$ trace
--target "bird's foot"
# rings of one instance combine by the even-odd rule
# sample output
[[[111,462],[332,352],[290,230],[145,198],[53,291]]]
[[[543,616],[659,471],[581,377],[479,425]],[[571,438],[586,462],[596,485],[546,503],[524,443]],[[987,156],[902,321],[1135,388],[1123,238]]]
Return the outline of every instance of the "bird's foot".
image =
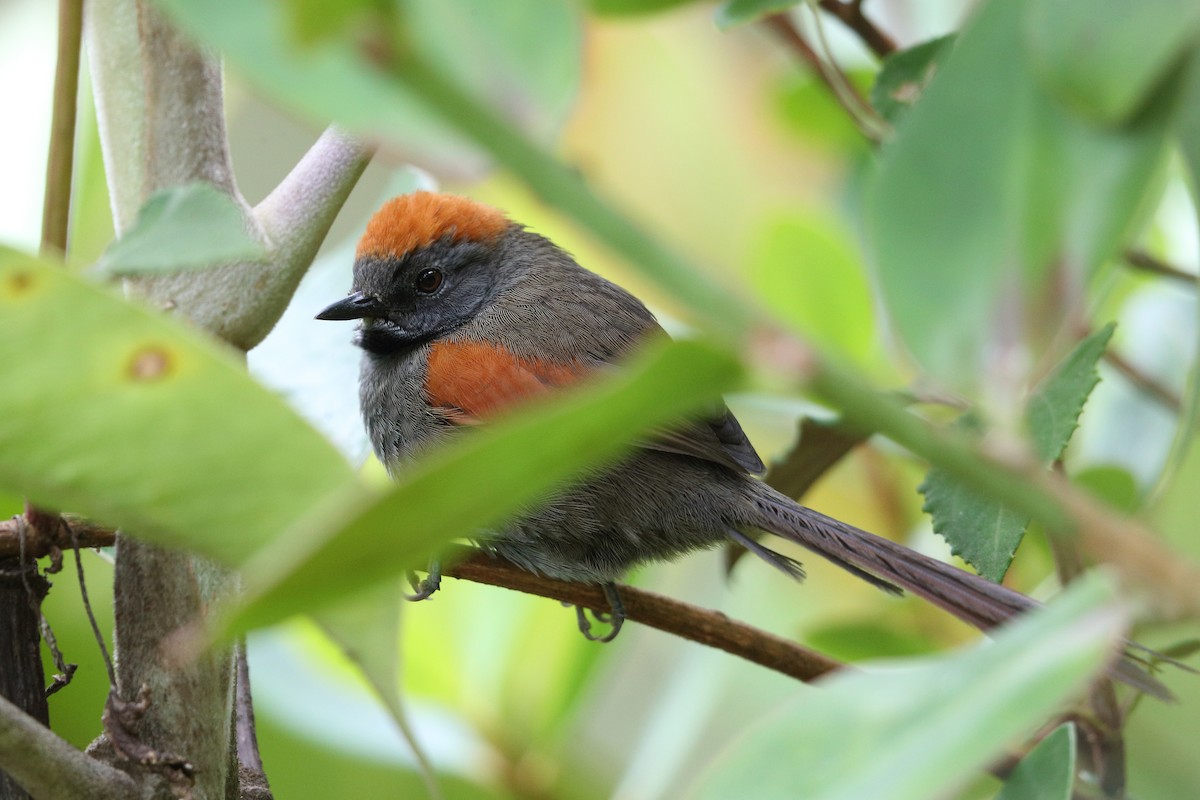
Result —
[[[408,580],[414,591],[413,595],[404,592],[403,596],[406,600],[414,602],[426,600],[439,590],[442,576],[440,562],[435,560],[431,562],[425,578],[418,580],[415,572],[408,572]]]
[[[610,607],[610,612],[591,611],[592,619],[610,626],[610,630],[602,635],[597,635],[592,632],[591,621],[588,617],[588,609],[583,606],[576,606],[577,622],[580,631],[587,640],[603,643],[611,642],[619,634],[626,617],[625,609],[615,584],[611,582],[600,584]]]

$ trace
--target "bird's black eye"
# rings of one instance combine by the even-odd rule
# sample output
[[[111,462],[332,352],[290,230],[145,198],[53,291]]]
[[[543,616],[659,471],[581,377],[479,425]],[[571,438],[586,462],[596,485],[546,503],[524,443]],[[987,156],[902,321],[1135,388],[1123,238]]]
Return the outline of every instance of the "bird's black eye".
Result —
[[[414,284],[416,289],[421,293],[430,294],[436,291],[441,285],[443,281],[443,275],[439,270],[433,269],[426,269],[419,273]]]

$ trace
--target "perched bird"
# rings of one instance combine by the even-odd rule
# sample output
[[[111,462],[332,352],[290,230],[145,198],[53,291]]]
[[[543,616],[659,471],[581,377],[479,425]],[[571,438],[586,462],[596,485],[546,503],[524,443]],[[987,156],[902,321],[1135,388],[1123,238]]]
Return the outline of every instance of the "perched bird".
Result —
[[[363,320],[354,341],[364,351],[360,383],[361,411],[374,451],[390,471],[402,470],[407,461],[518,404],[612,366],[650,337],[666,336],[651,313],[630,293],[582,267],[565,251],[490,207],[459,196],[420,192],[391,199],[373,216],[357,248],[352,292],[317,315],[320,320]],[[544,576],[603,585],[613,609],[614,636],[623,613],[613,582],[635,565],[733,541],[795,578],[804,576],[798,563],[765,547],[746,532],[761,530],[799,544],[857,576],[888,591],[909,590],[980,629],[989,628],[1037,605],[1024,595],[797,504],[756,478],[764,466],[733,415],[723,405],[718,413],[659,432],[613,466],[558,490],[550,499],[500,529],[480,534],[480,543],[503,559]],[[436,574],[421,593],[436,590]]]

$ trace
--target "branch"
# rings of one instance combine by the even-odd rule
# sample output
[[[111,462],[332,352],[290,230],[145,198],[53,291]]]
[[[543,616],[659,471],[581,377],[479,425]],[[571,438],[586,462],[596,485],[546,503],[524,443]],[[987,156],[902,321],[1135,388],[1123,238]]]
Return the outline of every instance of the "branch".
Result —
[[[1145,251],[1131,248],[1122,253],[1124,261],[1131,267],[1182,282],[1194,289],[1197,285],[1198,276],[1194,273],[1183,270],[1164,261]]]
[[[1130,382],[1136,388],[1149,397],[1157,401],[1168,410],[1177,415],[1181,413],[1183,405],[1181,398],[1174,392],[1155,379],[1144,372],[1118,353],[1108,349],[1104,354],[1104,360]]]
[[[687,639],[719,649],[803,681],[810,681],[844,665],[820,653],[729,618],[723,614],[623,585],[620,592],[629,619]],[[601,588],[593,585],[543,578],[469,548],[459,548],[447,560],[463,559],[443,572],[447,576],[510,589],[604,612],[610,608]],[[115,538],[113,531],[67,516],[66,523],[73,526],[81,548],[111,545]],[[15,522],[0,522],[0,557],[15,546]],[[26,552],[42,555],[49,552],[54,543],[30,536]]]
[[[863,42],[878,58],[883,59],[896,50],[896,45],[891,37],[875,26],[862,12],[863,0],[821,0],[820,8],[840,20],[846,27],[858,35]]]
[[[83,0],[59,0],[59,11],[57,54],[51,133],[45,185],[42,227],[42,251],[56,250],[59,255],[66,253],[72,177],[82,30]]]
[[[723,614],[628,586],[619,586],[619,592],[628,619],[686,639],[710,646],[802,681],[808,682],[845,666],[829,657],[782,638],[729,618]],[[610,606],[600,586],[563,581],[537,576],[501,560],[464,548],[469,557],[443,570],[445,575],[549,598],[601,612],[609,612]]]
[[[139,796],[137,783],[129,775],[85,755],[4,698],[0,698],[0,767],[19,782],[31,795],[42,800],[75,800],[86,797],[96,800],[126,800]]]

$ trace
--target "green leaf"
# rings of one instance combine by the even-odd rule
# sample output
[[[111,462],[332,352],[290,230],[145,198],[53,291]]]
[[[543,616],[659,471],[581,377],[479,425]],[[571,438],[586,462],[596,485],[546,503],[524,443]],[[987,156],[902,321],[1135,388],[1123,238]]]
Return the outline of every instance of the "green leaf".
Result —
[[[869,363],[878,346],[872,297],[864,267],[853,246],[849,232],[841,230],[836,221],[812,215],[795,214],[779,218],[768,225],[754,246],[749,273],[764,305],[805,335],[807,340],[827,350],[848,355],[858,364]]]
[[[347,28],[357,25],[366,26],[377,20],[379,16],[387,17],[392,11],[392,5],[386,0],[287,0],[283,5],[287,12],[290,30],[299,43],[308,44],[343,34]]]
[[[106,276],[131,275],[199,269],[225,264],[264,259],[267,254],[263,245],[250,235],[242,209],[234,200],[207,183],[196,182],[156,192],[142,206],[132,227],[109,247],[94,267],[96,273]]]
[[[995,341],[1013,339],[1013,320],[1028,320],[1039,329],[1054,330],[1059,322],[1022,305],[1045,294],[1052,279],[1082,281],[1115,249],[1131,225],[1162,154],[1176,96],[1168,91],[1127,126],[1101,130],[1067,112],[1032,75],[1021,26],[1028,0],[994,0],[983,5],[947,55],[923,95],[885,150],[868,197],[868,229],[883,298],[902,338],[923,367],[946,386],[971,395],[982,375],[990,374]]]
[[[864,620],[830,625],[808,632],[804,637],[806,644],[838,660],[853,662],[870,659],[893,658],[928,654],[935,649],[934,644],[929,638],[916,631],[899,629],[894,620]]]
[[[1024,27],[1035,70],[1051,89],[1073,107],[1108,124],[1123,121],[1134,115],[1200,36],[1200,5],[1192,0],[1144,0],[1132,6],[1125,0],[1095,0],[1085,3],[1062,0],[1029,0]]]
[[[0,383],[0,488],[25,494],[40,505],[77,512],[154,542],[191,548],[234,564],[305,516],[320,499],[360,486],[358,479],[332,446],[271,393],[250,378],[235,353],[179,323],[116,296],[45,261],[0,248],[0,364],[9,379]]]
[[[1059,726],[1020,761],[1005,783],[995,800],[1070,800],[1075,771],[1076,741],[1074,725],[1068,723]]]
[[[955,38],[952,34],[933,39],[915,46],[890,54],[884,61],[870,93],[870,102],[873,108],[894,127],[917,102],[936,73],[940,62],[951,49]]]
[[[722,30],[728,30],[737,26],[754,22],[767,15],[784,11],[800,4],[804,0],[728,0],[719,6],[715,14],[716,25]]]
[[[702,798],[742,797],[750,784],[756,799],[854,800],[885,797],[891,800],[922,800],[949,795],[1006,748],[1037,729],[1102,668],[1122,637],[1124,619],[1114,606],[1108,582],[1091,575],[1071,587],[1048,606],[998,630],[993,642],[941,658],[908,660],[885,670],[837,672],[818,687],[805,687],[784,708],[741,738],[735,747],[701,776],[690,795]]]
[[[161,5],[184,30],[221,51],[230,67],[270,95],[323,126],[333,119],[355,132],[386,140],[408,158],[458,174],[477,170],[485,164],[479,152],[396,81],[380,71],[352,30],[341,30],[339,35],[324,35],[305,44],[297,42],[287,6],[268,0],[165,0]],[[560,130],[575,96],[580,78],[581,26],[573,3],[536,0],[409,0],[403,7],[408,41],[477,97],[503,101],[504,112],[537,138],[548,139]],[[371,32],[387,42],[394,33],[382,22]]]
[[[1028,516],[1013,511],[997,501],[966,486],[942,468],[932,468],[918,488],[925,498],[923,510],[931,516],[933,529],[951,545],[952,552],[971,564],[984,577],[999,583],[1009,567],[1029,521]]]
[[[1113,508],[1131,515],[1137,513],[1141,505],[1141,493],[1135,478],[1128,470],[1115,466],[1101,465],[1087,468],[1073,475],[1072,482],[1077,486],[1088,491]]]
[[[1115,329],[1115,324],[1110,323],[1080,342],[1074,349],[1032,393],[1026,409],[1026,416],[1036,454],[1043,463],[1050,463],[1060,458],[1077,426],[1079,417],[1090,394],[1100,380],[1097,366]]]
[[[573,392],[515,416],[441,450],[410,469],[394,489],[368,503],[354,505],[340,502],[298,527],[247,565],[247,602],[237,613],[236,626],[244,628],[268,624],[339,598],[347,592],[424,563],[439,546],[453,538],[471,536],[501,522],[571,476],[620,455],[640,432],[701,409],[722,391],[730,388],[741,372],[736,360],[727,352],[695,341],[666,343],[652,348],[625,371],[595,384],[590,391]]]
[[[588,5],[593,12],[599,15],[609,15],[613,16],[655,13],[683,5],[697,2],[697,0],[588,0]]]

